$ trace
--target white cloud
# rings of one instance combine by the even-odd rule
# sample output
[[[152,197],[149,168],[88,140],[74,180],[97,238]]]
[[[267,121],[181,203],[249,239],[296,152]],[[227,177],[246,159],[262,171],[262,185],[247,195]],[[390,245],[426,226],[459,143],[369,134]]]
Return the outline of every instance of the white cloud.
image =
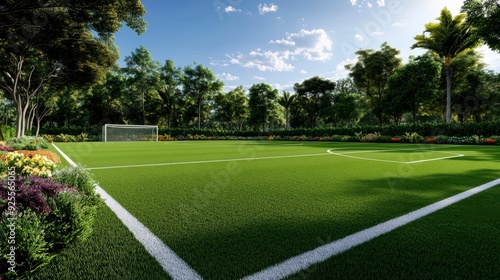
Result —
[[[241,9],[237,9],[232,6],[229,6],[225,8],[224,11],[226,13],[232,13],[241,12]]]
[[[355,6],[357,4],[357,0],[350,0],[351,4],[351,5]]]
[[[335,81],[340,79],[347,78],[349,75],[349,71],[345,69],[345,66],[350,64],[354,64],[358,61],[357,60],[356,58],[349,58],[351,59],[346,59],[337,64],[335,71],[331,72],[330,72],[325,76],[330,76],[330,79]]]
[[[500,54],[491,50],[488,46],[484,45],[478,49],[478,52],[482,54],[483,56],[483,62],[487,63],[486,69],[492,70],[496,72],[500,72]]]
[[[266,79],[266,78],[259,76],[254,76],[253,79],[263,81],[267,80]]]
[[[314,61],[322,61],[329,60],[333,54],[331,53],[332,47],[332,41],[329,37],[324,29],[318,29],[308,30],[302,29],[300,32],[287,34],[286,38],[279,40],[270,41],[269,43],[284,47],[286,56],[292,55],[293,56],[297,55],[304,56],[307,60]]]
[[[377,0],[377,3],[379,7],[381,7],[385,6],[385,0]]]
[[[403,26],[403,24],[399,22],[396,22],[391,25],[395,27],[399,27]]]
[[[300,74],[305,75],[307,75],[307,71],[306,70],[302,70],[301,69]]]
[[[373,36],[381,36],[385,33],[384,32],[376,31],[378,32],[374,32],[369,35]]]
[[[322,29],[306,30],[303,29],[297,33],[288,33],[285,39],[272,40],[268,43],[279,48],[277,51],[265,51],[257,49],[246,54],[226,55],[230,60],[230,64],[239,65],[246,68],[255,68],[261,71],[275,71],[279,72],[288,71],[292,71],[295,67],[288,61],[293,61],[297,60],[299,56],[311,61],[325,61],[331,59],[333,53],[331,52],[333,44],[326,31]]]
[[[231,75],[232,74],[227,73],[223,73],[216,76],[223,80],[228,81],[234,81],[239,80],[239,77]]]
[[[278,8],[278,6],[271,3],[272,4],[259,4],[258,8],[261,15],[272,12],[277,12]]]
[[[367,3],[368,8],[372,8],[373,4],[371,3]]]
[[[255,68],[261,71],[275,71],[279,72],[288,71],[292,71],[295,67],[285,61],[288,59],[279,52],[274,52],[268,51],[264,52],[258,49],[253,51],[246,55],[239,54],[235,56],[229,56],[231,60],[229,61],[233,64],[239,65],[246,68]]]
[[[354,36],[357,41],[362,42],[364,41],[364,37],[360,34],[355,34],[355,36]]]

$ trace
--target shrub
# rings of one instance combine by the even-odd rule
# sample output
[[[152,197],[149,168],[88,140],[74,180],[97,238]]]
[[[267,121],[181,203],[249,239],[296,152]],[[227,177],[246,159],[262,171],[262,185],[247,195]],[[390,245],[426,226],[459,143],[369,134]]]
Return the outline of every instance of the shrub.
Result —
[[[42,135],[43,138],[49,143],[55,142],[54,141],[54,136],[46,134]]]
[[[429,137],[431,138],[426,138],[424,141],[424,143],[430,144],[434,144],[438,142],[438,139],[437,138]]]
[[[391,139],[390,137],[390,142],[397,142],[398,143],[402,141],[402,139],[398,137],[392,137]]]
[[[489,145],[494,145],[498,142],[496,140],[489,138],[488,138],[484,140],[484,144]]]
[[[360,141],[363,142],[374,142],[381,136],[380,133],[376,132],[374,133],[370,133],[362,137]]]
[[[406,132],[404,136],[401,138],[405,141],[403,142],[414,143],[418,143],[423,141],[423,137],[419,135],[419,134],[415,132],[411,133],[410,132]]]
[[[76,137],[72,135],[62,133],[54,137],[54,141],[57,142],[74,142],[76,141]]]
[[[0,179],[6,176],[6,171],[8,167],[14,167],[17,174],[21,176],[28,176],[51,177],[53,172],[56,167],[55,163],[50,160],[45,156],[36,154],[31,157],[25,157],[22,153],[14,152],[10,152],[1,156],[0,175]]]
[[[76,141],[80,142],[84,142],[89,141],[89,135],[86,133],[82,133],[76,136]]]
[[[446,136],[440,135],[435,137],[437,145],[438,144],[447,144],[448,142],[448,137]]]
[[[496,141],[496,142],[500,142],[500,136],[492,135],[494,136],[492,136],[488,138]]]
[[[17,216],[16,227],[16,245],[19,249],[16,253],[17,274],[12,276],[20,278],[26,277],[30,278],[34,271],[50,261],[52,257],[62,249],[74,242],[85,240],[92,233],[92,227],[96,217],[98,208],[102,203],[94,189],[94,182],[86,170],[80,167],[73,167],[56,172],[57,176],[53,178],[21,177],[14,180],[17,213],[10,213],[5,202],[9,191],[6,187],[8,182],[0,181],[0,211],[3,215],[0,224],[0,248],[4,253],[8,247],[7,236],[10,232],[6,220],[7,215],[11,217]],[[1,254],[0,258],[2,271],[6,268],[6,254]],[[68,186],[69,181],[72,185]]]
[[[56,196],[56,194],[63,191],[68,188],[67,186],[59,183],[50,178],[30,177],[19,177],[14,180],[16,193],[16,203],[18,210],[22,210],[29,209],[35,212],[39,216],[44,216],[49,214],[52,210],[48,205],[47,200]],[[0,181],[0,201],[7,201],[9,190],[7,181]],[[7,210],[7,204],[3,202],[0,206],[0,213],[1,213]]]
[[[37,150],[46,149],[48,148],[48,144],[46,140],[44,138],[40,137],[26,136],[27,137],[15,138],[9,139],[7,142],[8,145],[12,147],[16,150]]]
[[[28,209],[22,212],[18,212],[15,216],[15,227],[11,229],[9,219],[13,216],[2,215],[0,218],[0,250],[3,254],[0,254],[0,271],[5,272],[4,276],[14,279],[23,279],[27,276],[33,275],[36,270],[51,262],[49,261],[55,256],[49,252],[52,245],[45,240],[45,231],[46,227],[39,217],[32,211],[32,210]],[[15,256],[15,272],[7,271],[11,266],[8,262],[10,257],[7,255],[12,245],[7,242],[11,230],[15,231],[16,240],[15,249],[16,247]]]

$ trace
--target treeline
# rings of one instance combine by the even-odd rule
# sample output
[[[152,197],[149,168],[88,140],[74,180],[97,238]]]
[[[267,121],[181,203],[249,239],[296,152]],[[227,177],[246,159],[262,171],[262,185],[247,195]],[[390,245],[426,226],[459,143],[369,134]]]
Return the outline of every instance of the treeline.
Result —
[[[345,127],[331,128],[313,128],[277,129],[264,131],[244,130],[209,129],[183,128],[159,128],[159,135],[168,135],[175,137],[194,135],[202,135],[207,137],[216,136],[240,136],[244,137],[261,136],[300,136],[317,137],[340,135],[354,136],[359,133],[379,133],[382,135],[391,136],[404,135],[407,133],[416,133],[422,136],[470,136],[474,135],[487,137],[496,135],[500,135],[500,121],[489,121],[491,122],[469,123],[460,124],[456,123],[427,123],[391,125],[380,126],[376,125],[357,126],[349,128]],[[42,134],[55,136],[61,134],[77,136],[83,133],[88,134],[89,140],[100,141],[101,133],[101,127],[95,125],[94,127],[54,128],[47,127],[42,130]]]
[[[493,121],[500,119],[500,75],[486,70],[481,56],[475,50],[483,42],[498,52],[500,45],[496,40],[499,29],[487,19],[496,14],[494,0],[480,1],[465,0],[463,9],[466,13],[453,17],[445,7],[436,23],[427,24],[422,35],[415,36],[415,44],[411,47],[428,49],[428,53],[417,57],[410,57],[408,64],[403,64],[398,51],[385,42],[379,50],[363,49],[356,52],[357,62],[346,66],[349,77],[335,81],[322,77],[313,77],[296,83],[289,92],[281,92],[266,83],[238,87],[224,90],[224,83],[207,67],[197,64],[179,67],[171,59],[161,63],[153,59],[147,49],[142,46],[125,58],[125,68],[114,67],[118,54],[111,35],[117,30],[118,23],[124,21],[139,33],[144,31],[144,22],[140,19],[145,12],[137,2],[129,8],[122,7],[115,2],[117,11],[131,10],[118,18],[107,18],[105,14],[95,18],[75,18],[82,7],[67,2],[65,9],[16,9],[8,4],[0,22],[0,89],[4,94],[0,102],[0,120],[5,124],[16,127],[16,137],[26,134],[38,135],[41,131],[97,127],[107,123],[130,124],[154,124],[166,129],[208,129],[212,131],[234,131],[258,133],[287,129],[347,129],[355,127],[432,123],[475,123]],[[48,22],[26,26],[15,19],[22,18],[36,18],[42,16],[49,18]],[[107,20],[113,24],[99,24]]]

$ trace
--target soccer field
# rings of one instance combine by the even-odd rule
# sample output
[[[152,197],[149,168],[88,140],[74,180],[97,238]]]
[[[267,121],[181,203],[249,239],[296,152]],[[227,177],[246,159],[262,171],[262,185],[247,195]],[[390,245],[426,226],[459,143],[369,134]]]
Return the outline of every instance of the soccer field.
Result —
[[[463,146],[441,145],[254,141],[192,141],[186,142],[156,142],[60,143],[56,144],[69,158],[90,170],[100,187],[165,244],[183,264],[171,270],[187,270],[204,279],[229,279],[273,277],[290,277],[300,279],[365,278],[500,278],[500,186],[494,186],[481,192],[374,238],[354,245],[348,250],[340,250],[344,243],[334,242],[500,178],[500,148],[493,146]],[[321,252],[325,257],[318,257],[318,247],[339,253]],[[304,265],[304,260],[310,260],[310,264]]]

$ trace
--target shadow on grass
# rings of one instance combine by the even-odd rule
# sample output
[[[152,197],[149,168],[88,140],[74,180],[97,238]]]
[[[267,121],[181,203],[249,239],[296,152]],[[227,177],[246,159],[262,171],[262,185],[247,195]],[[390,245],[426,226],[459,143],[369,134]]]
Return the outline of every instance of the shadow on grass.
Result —
[[[363,209],[354,215],[346,216],[340,208],[336,213],[340,216],[331,215],[334,211],[320,218],[308,218],[301,213],[295,218],[285,217],[274,214],[270,217],[263,217],[257,222],[249,224],[235,223],[239,225],[231,228],[223,224],[232,222],[221,217],[212,217],[207,213],[206,219],[200,222],[216,225],[220,223],[221,227],[197,232],[189,238],[182,240],[171,240],[166,243],[206,279],[237,279],[256,272],[300,254],[377,224],[402,215],[498,178],[498,171],[491,169],[479,169],[456,174],[439,174],[407,179],[392,186],[388,185],[386,178],[358,181],[360,188],[344,193],[354,201],[358,200],[367,204],[359,206]],[[339,195],[338,191],[329,193],[322,193],[323,199],[335,201]],[[452,247],[447,249],[460,253],[460,248]],[[394,271],[392,275],[404,275],[403,271]],[[413,262],[419,262],[417,255]],[[371,196],[379,199],[370,200]],[[413,260],[404,260],[411,263]],[[336,207],[334,202],[331,207]],[[244,214],[240,218],[245,219]]]

